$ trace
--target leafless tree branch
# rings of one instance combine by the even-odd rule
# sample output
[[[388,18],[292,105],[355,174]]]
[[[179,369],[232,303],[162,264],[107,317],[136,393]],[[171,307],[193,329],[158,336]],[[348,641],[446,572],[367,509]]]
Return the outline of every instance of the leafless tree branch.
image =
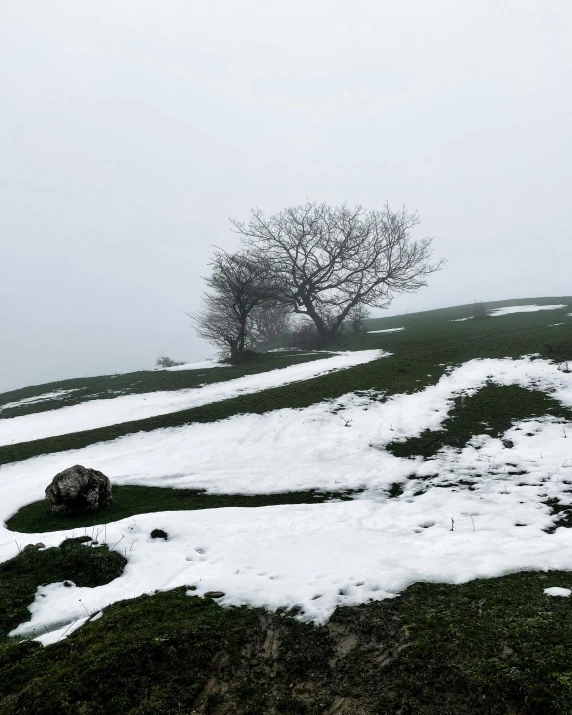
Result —
[[[203,296],[203,310],[192,314],[188,314],[198,335],[228,354],[232,360],[240,360],[253,345],[252,324],[253,313],[261,304],[274,298],[276,293],[276,287],[271,278],[268,264],[243,252],[233,254],[217,249],[211,262],[212,272],[210,276],[205,278],[207,289]]]
[[[413,240],[410,231],[420,223],[416,213],[408,213],[405,208],[393,213],[387,203],[381,211],[367,210],[360,206],[353,208],[308,202],[303,205],[291,207],[270,217],[257,209],[253,210],[248,223],[231,220],[234,229],[242,238],[247,252],[268,267],[274,279],[277,299],[296,313],[307,315],[314,322],[323,343],[333,339],[355,306],[388,307],[396,293],[415,291],[426,285],[428,276],[440,269],[444,260],[431,264],[432,238]]]

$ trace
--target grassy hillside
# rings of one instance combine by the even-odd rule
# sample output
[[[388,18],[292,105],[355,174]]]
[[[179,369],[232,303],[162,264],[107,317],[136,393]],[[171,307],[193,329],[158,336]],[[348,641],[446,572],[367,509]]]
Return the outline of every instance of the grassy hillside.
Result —
[[[112,399],[120,395],[137,394],[162,390],[168,391],[192,388],[233,379],[244,376],[306,362],[321,358],[324,354],[309,354],[292,351],[256,355],[241,365],[223,366],[205,369],[153,370],[86,378],[78,378],[23,388],[0,394],[0,417],[7,418],[53,410],[87,401],[99,399]]]
[[[64,542],[59,549],[26,550],[0,566],[0,714],[119,713],[142,715],[177,713],[303,715],[567,715],[572,712],[572,614],[570,598],[545,595],[546,587],[572,589],[572,571],[521,571],[496,578],[462,578],[445,585],[430,576],[404,589],[394,598],[337,608],[324,626],[300,620],[302,606],[276,610],[219,605],[223,592],[197,598],[198,581],[114,603],[63,641],[43,648],[38,642],[6,637],[24,618],[25,609],[34,599],[37,587],[65,579],[92,588],[130,572],[129,551],[119,553],[86,543]],[[166,415],[36,441],[0,447],[0,465],[113,440],[137,432],[222,420],[240,414],[262,414],[284,408],[302,408],[352,392],[374,391],[383,406],[393,396],[416,393],[438,383],[452,368],[477,358],[517,358],[535,353],[560,365],[564,372],[572,365],[572,297],[548,297],[486,304],[489,309],[511,305],[563,303],[567,308],[456,321],[471,316],[474,305],[369,320],[367,330],[400,328],[404,331],[346,336],[346,350],[382,348],[392,356],[317,378]],[[521,421],[549,418],[566,436],[572,421],[572,409],[544,390],[488,383],[473,394],[457,397],[441,428],[387,444],[387,452],[415,464],[421,459],[439,465],[439,455],[464,449],[477,434],[502,440],[512,448],[504,433]],[[235,495],[142,486],[117,486],[115,505],[97,517],[80,517],[65,524],[33,499],[7,522],[14,535],[86,527],[155,511],[189,511],[189,521],[198,510],[232,507],[260,507],[270,504],[316,504],[333,499],[364,498],[363,490],[284,492],[280,494]],[[121,394],[190,387],[314,359],[316,355],[271,353],[245,366],[194,371],[137,373],[54,383],[0,395],[0,405],[66,388],[75,390],[62,401],[11,408],[2,417],[52,409],[77,401]],[[393,504],[402,499],[405,507],[432,485],[442,490],[478,489],[486,479],[514,478],[515,488],[532,489],[535,480],[517,468],[500,476],[490,467],[458,482],[449,475],[432,473],[408,483],[389,484],[385,497]],[[543,529],[565,563],[568,551],[567,527],[555,535],[556,526],[572,526],[572,505],[550,498],[550,480],[542,471],[542,495],[536,506],[561,520]],[[497,534],[482,521],[477,524],[493,540]],[[557,478],[565,496],[569,482],[563,474]],[[507,545],[499,540],[494,549],[502,556]],[[516,523],[526,542],[527,525]],[[34,470],[34,461],[21,467]]]
[[[572,306],[572,296],[560,296],[556,297],[524,298],[496,301],[484,301],[480,303],[472,303],[456,306],[404,314],[396,316],[374,318],[368,321],[368,330],[375,330],[406,326],[410,327],[427,325],[434,322],[457,320],[473,316],[475,312],[479,312],[479,306],[487,310],[493,310],[506,307],[532,305],[555,305],[560,304]],[[510,314],[511,319],[524,314]],[[549,317],[553,311],[549,311],[543,314]],[[528,317],[532,317],[535,313],[527,313]],[[570,309],[564,312],[571,312]]]
[[[567,315],[572,308],[483,318],[459,322],[449,322],[449,315],[466,315],[467,306],[375,320],[368,322],[367,330],[406,327],[403,332],[382,334],[369,333],[361,336],[347,336],[345,348],[352,350],[381,348],[392,353],[391,357],[341,372],[323,376],[308,382],[297,383],[170,414],[19,444],[0,446],[0,465],[45,454],[82,448],[94,443],[111,440],[133,433],[180,426],[194,422],[211,422],[244,413],[261,413],[287,407],[303,407],[350,392],[374,389],[389,395],[416,391],[438,381],[447,367],[478,357],[486,358],[515,357],[535,353],[558,362],[572,359],[572,318]],[[226,380],[242,376],[246,369],[256,372],[316,357],[291,354],[279,359],[281,352],[262,356],[252,365],[207,370],[208,374],[221,372]],[[125,385],[146,392],[154,379],[165,385],[167,381],[197,380],[185,376],[186,371],[179,372],[133,373],[146,376],[138,382],[131,376],[125,376]],[[571,298],[526,299],[519,304],[562,302],[572,304]],[[68,383],[53,383],[41,389],[57,389]],[[552,326],[563,320],[565,325]]]
[[[563,572],[525,573],[455,586],[423,583],[411,586],[397,599],[338,609],[325,627],[295,621],[291,614],[245,608],[220,608],[215,599],[191,597],[179,589],[118,603],[105,610],[102,618],[86,624],[64,641],[45,648],[32,641],[0,645],[0,714],[58,715],[62,713],[128,713],[135,715],[198,713],[205,715],[320,715],[337,712],[347,715],[504,715],[518,713],[566,715],[572,709],[571,662],[572,612],[567,599],[550,598],[542,593],[547,584],[572,588],[572,574]]]

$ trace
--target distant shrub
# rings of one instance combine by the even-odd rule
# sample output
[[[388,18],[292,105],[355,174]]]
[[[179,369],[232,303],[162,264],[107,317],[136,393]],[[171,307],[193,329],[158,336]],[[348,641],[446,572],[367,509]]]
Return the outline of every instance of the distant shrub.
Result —
[[[167,368],[187,364],[183,361],[176,361],[167,356],[159,356],[156,360],[156,366],[162,368]]]
[[[488,310],[486,304],[481,301],[477,301],[479,302],[475,302],[473,309],[473,318],[483,318],[488,317]]]
[[[300,322],[292,331],[289,336],[288,342],[290,347],[293,347],[308,350],[314,350],[322,347],[322,342],[319,334],[314,324],[309,322]]]
[[[370,313],[365,306],[358,304],[352,309],[348,315],[349,324],[353,335],[361,335],[366,333],[365,321],[370,318]]]

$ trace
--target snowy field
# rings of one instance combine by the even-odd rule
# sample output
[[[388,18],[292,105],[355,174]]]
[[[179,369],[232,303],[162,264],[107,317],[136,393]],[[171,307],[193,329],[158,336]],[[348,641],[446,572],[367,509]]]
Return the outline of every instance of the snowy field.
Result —
[[[380,349],[355,352],[342,352],[326,358],[217,383],[208,384],[201,387],[170,391],[159,391],[139,394],[125,395],[107,399],[92,400],[46,412],[0,419],[0,446],[102,427],[171,413],[263,390],[317,377],[330,372],[350,368],[391,354]]]
[[[480,433],[463,449],[444,448],[431,460],[397,458],[384,448],[391,442],[421,435],[424,429],[440,430],[458,395],[470,396],[490,382],[540,390],[572,408],[572,376],[545,359],[475,359],[447,372],[437,384],[413,394],[396,395],[384,401],[379,393],[350,394],[301,409],[284,409],[260,415],[240,415],[218,422],[135,434],[75,451],[44,456],[0,467],[0,520],[4,520],[26,504],[42,498],[45,487],[56,472],[77,463],[104,471],[114,483],[203,488],[214,493],[264,493],[316,488],[327,490],[365,488],[359,498],[349,502],[144,514],[94,529],[129,560],[122,577],[97,588],[65,588],[62,583],[40,587],[28,622],[20,625],[13,633],[31,635],[44,631],[46,641],[60,637],[71,623],[87,619],[83,604],[95,614],[115,601],[182,585],[194,586],[196,596],[211,590],[224,591],[223,604],[248,604],[270,608],[302,605],[302,617],[323,623],[336,607],[392,597],[415,581],[463,582],[478,577],[490,577],[521,569],[572,569],[572,530],[560,527],[553,535],[542,531],[555,522],[544,502],[551,497],[572,504],[572,425],[548,416],[513,425],[500,440]],[[69,532],[18,534],[0,528],[0,561],[12,558],[27,543],[59,544]],[[167,541],[150,539],[150,532],[158,527],[170,534]],[[402,495],[390,499],[387,488],[398,481],[403,487]],[[458,482],[473,482],[473,490]]]

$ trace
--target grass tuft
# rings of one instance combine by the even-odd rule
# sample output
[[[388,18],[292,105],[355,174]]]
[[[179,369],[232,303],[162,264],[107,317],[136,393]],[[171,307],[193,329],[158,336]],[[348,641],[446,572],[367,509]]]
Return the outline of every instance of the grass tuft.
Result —
[[[80,586],[92,587],[106,584],[122,574],[126,561],[119,553],[108,550],[107,546],[92,548],[69,538],[59,548],[35,549],[25,549],[12,559],[0,564],[0,638],[7,636],[8,632],[29,618],[28,606],[34,601],[37,587],[41,585],[69,580]]]

